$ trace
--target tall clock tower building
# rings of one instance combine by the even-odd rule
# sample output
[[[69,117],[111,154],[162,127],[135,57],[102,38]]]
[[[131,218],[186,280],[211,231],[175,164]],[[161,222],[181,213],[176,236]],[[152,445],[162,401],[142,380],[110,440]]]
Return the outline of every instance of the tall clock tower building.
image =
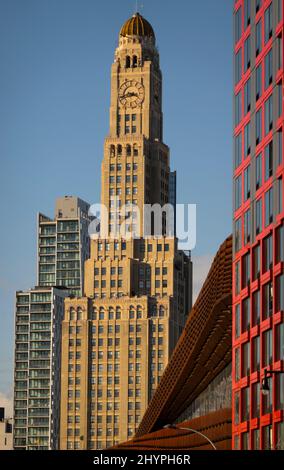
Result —
[[[121,28],[111,72],[110,132],[105,140],[102,173],[101,203],[106,207],[108,215],[106,232],[91,240],[91,254],[85,265],[85,281],[84,298],[66,298],[65,315],[62,326],[62,351],[60,449],[101,449],[129,439],[134,435],[182,330],[191,306],[192,277],[190,256],[178,249],[178,239],[166,235],[166,218],[163,216],[162,235],[143,238],[144,204],[159,204],[163,206],[169,202],[170,182],[169,149],[163,142],[162,80],[153,27],[137,12]],[[126,220],[121,213],[121,208],[130,206],[139,209],[140,218],[134,214]],[[140,231],[140,236],[130,237],[117,232],[123,224],[127,230]]]
[[[155,34],[150,24],[140,15],[136,14],[122,27],[119,37],[119,44],[116,50],[111,72],[111,89],[110,130],[109,135],[105,141],[104,158],[102,166],[102,202],[111,212],[110,199],[114,194],[121,197],[121,206],[130,202],[137,203],[141,215],[140,220],[140,227],[141,233],[143,228],[143,205],[158,203],[163,205],[168,202],[169,182],[169,149],[163,142],[162,87],[162,76],[159,64],[159,55],[155,43]],[[130,194],[119,194],[120,177],[117,184],[110,188],[109,172],[111,163],[119,163],[126,157],[134,157],[130,163],[137,173],[137,193],[133,183]],[[122,167],[121,180],[126,181],[132,176],[127,173],[129,166]]]

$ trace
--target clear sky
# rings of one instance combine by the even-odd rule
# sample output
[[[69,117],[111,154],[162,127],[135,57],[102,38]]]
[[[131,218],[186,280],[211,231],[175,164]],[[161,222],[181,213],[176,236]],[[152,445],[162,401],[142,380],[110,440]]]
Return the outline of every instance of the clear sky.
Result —
[[[0,407],[4,395],[12,396],[12,377],[14,304],[14,291],[34,287],[36,268],[36,215],[38,211],[53,217],[55,197],[67,195],[76,195],[92,203],[99,201],[100,185],[100,168],[103,155],[103,140],[108,131],[108,117],[110,94],[110,69],[121,25],[134,11],[136,1],[129,0],[0,0],[0,178],[1,205],[0,302]],[[148,19],[154,28],[160,53],[164,84],[164,141],[171,147],[171,165],[178,173],[178,202],[197,203],[197,245],[193,253],[195,276],[195,292],[199,288],[212,256],[220,244],[231,231],[232,90],[232,0],[143,0],[142,14]]]

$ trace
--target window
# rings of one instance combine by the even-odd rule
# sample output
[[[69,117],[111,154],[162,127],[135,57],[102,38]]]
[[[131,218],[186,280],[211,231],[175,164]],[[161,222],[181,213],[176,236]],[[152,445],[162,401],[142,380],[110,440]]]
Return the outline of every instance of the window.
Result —
[[[271,282],[264,284],[263,291],[263,320],[267,319],[267,318],[271,317],[273,308],[273,291],[272,284]]]
[[[244,147],[245,157],[247,157],[250,153],[251,149],[250,144],[251,135],[250,134],[250,122],[245,126],[244,133],[244,143],[245,149]]]
[[[250,373],[250,343],[248,342],[242,345],[242,377],[245,377],[249,375]]]
[[[245,0],[244,5],[244,29],[246,29],[248,25],[249,26],[251,18],[251,0]]]
[[[258,154],[260,155],[256,156],[255,164],[256,166],[256,190],[258,190],[262,184],[262,154]]]
[[[254,338],[253,337],[252,344],[252,371],[254,372],[259,370],[260,368],[260,337],[258,336]]]
[[[277,0],[277,22],[281,21],[282,17],[282,0]],[[283,441],[284,443],[284,440]]]
[[[248,387],[241,389],[241,395],[242,403],[241,407],[242,411],[242,422],[247,421],[249,420],[250,404],[249,387]]]
[[[240,262],[237,262],[235,266],[235,294],[238,295],[239,295],[240,291]]]
[[[282,114],[282,102],[283,98],[282,87],[282,82],[281,82],[277,84],[277,117],[280,118]]]
[[[264,33],[265,44],[267,43],[272,36],[272,5],[271,5],[266,9],[264,17],[265,21],[265,35]]]
[[[256,101],[259,99],[262,93],[262,68],[261,63],[256,69]]]
[[[266,181],[272,176],[273,170],[273,145],[272,140],[265,148],[265,181]]]
[[[244,244],[246,244],[250,242],[251,236],[251,213],[250,209],[244,213]]]
[[[261,50],[261,48],[262,40],[261,42],[262,36],[261,32],[262,26],[262,22],[260,19],[256,25],[256,55],[257,57]]]
[[[250,166],[249,166],[245,169],[244,176],[244,197],[245,201],[250,198]]]
[[[272,95],[266,100],[265,105],[265,135],[266,135],[272,130],[273,126],[273,99]]]
[[[272,335],[272,329],[268,330],[263,333],[263,367],[271,365],[273,361],[273,354]]]
[[[265,89],[269,87],[269,86],[272,82],[273,78],[272,57],[272,51],[271,49],[265,57]]]
[[[256,0],[256,5],[255,3],[256,10],[256,14],[259,10],[261,5],[262,0]]]
[[[276,233],[276,263],[279,263],[280,261],[284,261],[284,225],[282,224],[281,226],[277,228]]]
[[[241,222],[241,218],[239,218],[235,223],[235,251],[237,252],[240,250],[241,246],[241,240],[242,242],[241,233],[242,226]]]
[[[250,281],[250,253],[245,254],[242,259],[243,263],[242,266],[243,270],[243,274],[242,278],[243,284],[243,288],[247,287],[249,285]]]
[[[242,158],[242,135],[240,132],[235,138],[235,168],[236,168],[241,164]]]
[[[263,246],[263,272],[265,272],[272,268],[273,262],[273,243],[272,234],[264,239]]]
[[[235,84],[236,84],[240,81],[242,74],[242,49],[241,49],[236,53],[235,58]]]
[[[276,423],[276,449],[279,450],[284,450],[284,422],[278,422],[280,423]],[[279,2],[280,4],[280,0],[278,0]]]
[[[251,40],[250,36],[245,40],[244,49],[244,69],[245,73],[250,67],[251,63]]]
[[[272,383],[272,379],[271,376],[268,380],[269,391],[267,395],[263,395],[263,401],[262,399],[263,409],[263,414],[268,414],[272,412],[272,387],[273,389]]]
[[[235,97],[235,126],[237,126],[240,122],[242,117],[241,104],[241,92],[239,92]]]
[[[250,111],[251,107],[251,79],[249,78],[245,84],[244,89],[244,100],[245,114]]]
[[[248,298],[244,300],[242,304],[242,332],[247,332],[250,327],[250,298]]]
[[[240,40],[242,32],[242,8],[240,7],[235,14],[235,43],[236,43]]]
[[[236,339],[239,338],[240,334],[240,304],[237,304],[235,307],[235,337]]]
[[[234,420],[236,425],[239,424],[240,418],[240,410],[239,412],[240,406],[240,395],[238,390],[234,395]]]
[[[253,450],[259,450],[260,448],[260,433],[259,429],[257,429],[252,431],[252,440]]]
[[[275,281],[275,285],[276,303],[276,310],[277,312],[282,311],[284,311],[284,274],[281,275],[276,277]]]
[[[241,349],[237,348],[235,350],[235,380],[237,383],[240,379],[240,350]]]
[[[253,281],[254,281],[259,278],[260,274],[260,246],[259,244],[254,247],[252,252],[253,262]]]
[[[258,383],[254,383],[252,386],[252,418],[259,418],[260,414],[260,384]]]
[[[262,428],[263,438],[263,442],[262,446],[263,450],[272,450],[272,425],[267,425],[269,426],[265,426]]]
[[[282,69],[282,56],[283,52],[282,43],[282,35],[281,35],[276,38],[277,55],[277,64],[276,62],[277,71]]]
[[[260,108],[256,113],[256,144],[257,146],[260,142],[262,138],[262,109]]]
[[[284,408],[284,374],[282,373],[283,374],[276,375],[275,379],[276,391],[276,409],[279,410],[283,410]]]
[[[115,156],[115,147],[116,146],[112,145],[110,147],[110,156],[113,157]]]
[[[281,177],[277,179],[277,213],[279,214],[282,212],[283,208],[283,190],[282,177]]]
[[[257,235],[261,232],[262,228],[262,200],[261,198],[256,201],[255,209],[256,207],[256,235]]]
[[[252,296],[252,320],[253,326],[258,325],[260,321],[260,294],[259,290],[258,290],[254,292]]]
[[[235,179],[235,209],[236,211],[239,207],[240,208],[242,200],[242,177],[240,176]]]
[[[265,226],[266,226],[270,225],[273,221],[273,188],[270,188],[265,194]]]
[[[282,129],[280,129],[277,133],[277,144],[278,154],[277,163],[279,166],[282,162]]]

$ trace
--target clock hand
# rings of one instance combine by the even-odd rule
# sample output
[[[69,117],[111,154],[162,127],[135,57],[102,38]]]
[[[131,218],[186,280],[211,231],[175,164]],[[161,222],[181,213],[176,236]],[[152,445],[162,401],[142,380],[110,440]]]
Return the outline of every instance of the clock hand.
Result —
[[[134,92],[130,92],[126,94],[122,97],[124,98],[133,97],[134,96],[138,97],[138,94]]]

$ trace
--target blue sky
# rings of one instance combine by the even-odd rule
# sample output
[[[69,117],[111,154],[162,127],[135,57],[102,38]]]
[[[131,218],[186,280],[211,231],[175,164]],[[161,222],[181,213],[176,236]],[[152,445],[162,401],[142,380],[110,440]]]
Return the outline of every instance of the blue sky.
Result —
[[[32,287],[35,283],[36,261],[36,215],[38,210],[52,217],[56,196],[77,195],[90,202],[98,202],[100,191],[100,167],[103,154],[103,140],[108,131],[108,118],[110,91],[110,69],[121,25],[134,11],[136,1],[130,0],[0,0],[0,147],[1,169],[0,199],[1,203],[0,306],[0,397],[12,395],[12,375],[14,303],[14,291]],[[159,48],[163,73],[164,139],[171,149],[171,165],[178,173],[178,202],[197,203],[197,245],[193,253],[195,264],[195,291],[199,288],[213,254],[223,240],[231,231],[232,91],[232,0],[204,0],[200,2],[193,0],[143,0],[144,7],[142,13],[154,27]]]

